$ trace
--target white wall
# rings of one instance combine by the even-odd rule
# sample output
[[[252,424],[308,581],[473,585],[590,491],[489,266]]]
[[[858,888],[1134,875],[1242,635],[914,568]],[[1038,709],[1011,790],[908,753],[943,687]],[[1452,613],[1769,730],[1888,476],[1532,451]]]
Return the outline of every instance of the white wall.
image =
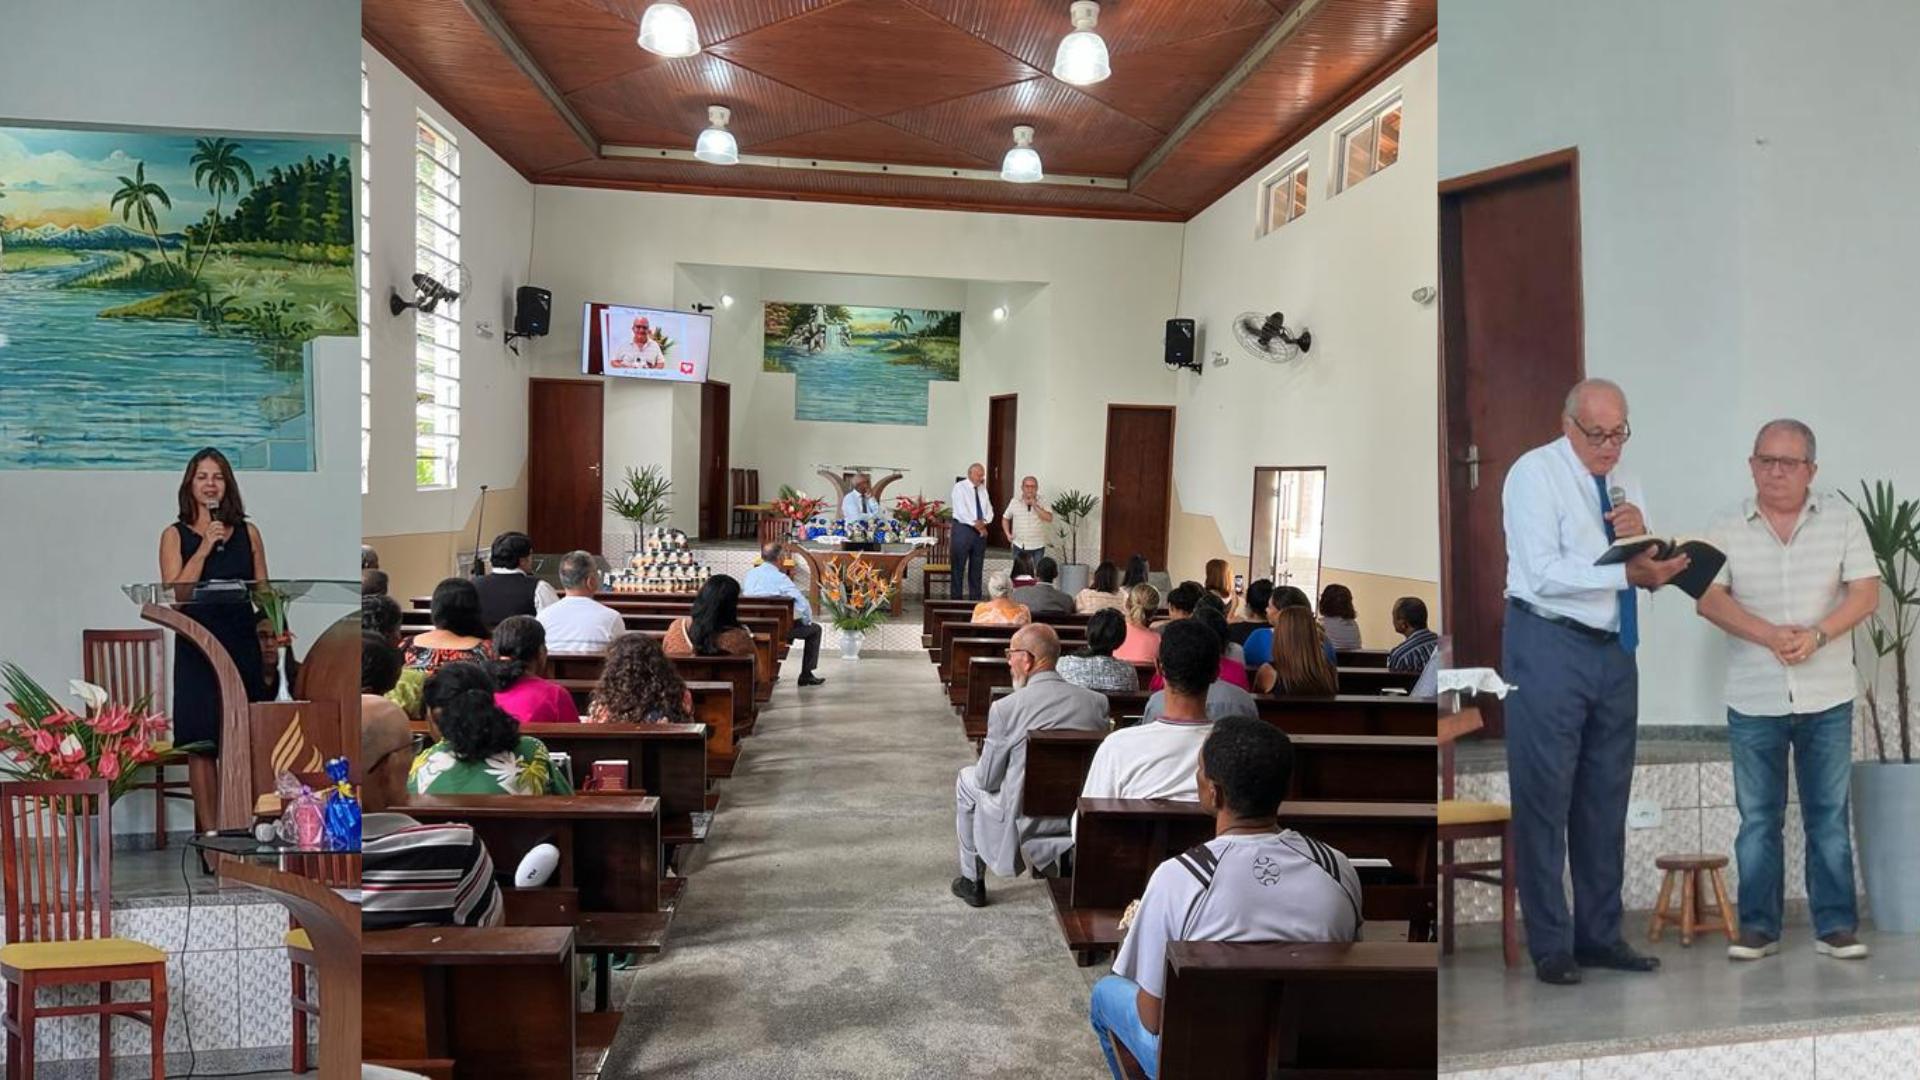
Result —
[[[0,65],[0,119],[217,132],[353,137],[357,129],[357,5],[349,0],[207,0],[153,17],[153,5],[129,0],[66,0],[60,3],[9,4],[4,15],[7,61]],[[143,625],[118,585],[158,577],[158,536],[174,515],[179,473],[67,472],[0,472],[0,542],[16,568],[0,618],[0,658],[14,660],[57,694],[80,672],[80,630]],[[349,338],[323,338],[314,343],[317,472],[240,474],[239,481],[266,545],[272,574],[283,577],[352,577],[357,507],[352,494],[357,468],[357,343]],[[116,814],[116,832],[148,831],[151,801],[129,799]],[[302,612],[297,604],[294,630],[310,643],[341,608]],[[76,71],[73,45],[86,43],[85,72]]]
[[[1366,573],[1429,580],[1438,579],[1437,482],[1437,306],[1421,307],[1409,298],[1415,288],[1436,284],[1437,223],[1432,195],[1439,141],[1436,101],[1438,48],[1428,50],[1187,223],[1179,313],[1197,320],[1204,373],[1178,376],[1176,479],[1184,512],[1213,516],[1231,553],[1245,556],[1251,543],[1252,466],[1328,466],[1323,564]],[[1403,141],[1398,162],[1338,195],[1332,195],[1337,130],[1397,89],[1403,97]],[[1234,340],[1232,322],[1240,313],[1282,311],[1289,327],[1310,329],[1313,348],[1297,361],[1277,366],[1252,357]],[[1310,191],[1307,213],[1264,237],[1256,235],[1261,180],[1308,154]],[[1230,359],[1226,367],[1212,366],[1215,352]]]
[[[373,365],[369,490],[362,502],[362,536],[452,532],[469,520],[482,483],[496,490],[514,487],[526,459],[526,389],[530,363],[505,349],[504,334],[511,327],[514,290],[530,281],[527,272],[533,225],[533,187],[378,52],[362,44],[369,80],[373,233],[371,345]],[[389,314],[386,298],[397,287],[411,300],[414,265],[413,166],[415,116],[422,109],[455,137],[460,152],[462,256],[473,282],[461,305],[462,440],[457,489],[421,491],[414,486],[414,316]],[[489,337],[476,330],[479,323],[492,324]]]
[[[1920,455],[1913,450],[1910,413],[1919,390],[1906,277],[1920,242],[1912,195],[1920,154],[1909,112],[1920,86],[1907,46],[1920,31],[1920,8],[1905,0],[1860,0],[1828,18],[1781,0],[1583,4],[1567,0],[1457,0],[1448,4],[1441,177],[1451,177],[1568,146],[1579,148],[1587,372],[1621,381],[1633,403],[1635,438],[1624,461],[1643,478],[1654,527],[1683,533],[1701,528],[1712,510],[1751,493],[1744,462],[1757,426],[1776,415],[1796,415],[1820,435],[1821,485],[1857,492],[1860,479],[1890,479],[1909,497],[1920,494]],[[1723,639],[1677,594],[1655,601],[1641,657],[1643,722],[1722,723]]]

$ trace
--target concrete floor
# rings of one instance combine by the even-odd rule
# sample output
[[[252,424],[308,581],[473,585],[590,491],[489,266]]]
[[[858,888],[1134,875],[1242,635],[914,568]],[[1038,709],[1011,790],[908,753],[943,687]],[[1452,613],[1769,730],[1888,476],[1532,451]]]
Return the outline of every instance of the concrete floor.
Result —
[[[1910,1024],[1920,997],[1920,936],[1875,934],[1870,926],[1859,932],[1874,954],[1863,961],[1840,961],[1816,955],[1806,921],[1788,923],[1780,954],[1755,963],[1728,960],[1724,938],[1714,934],[1683,949],[1672,931],[1659,946],[1644,941],[1645,918],[1629,915],[1629,924],[1642,930],[1629,944],[1662,958],[1662,970],[1651,975],[1589,970],[1580,986],[1556,987],[1538,982],[1529,966],[1502,968],[1495,926],[1462,928],[1459,951],[1442,965],[1440,977],[1440,1055],[1443,1072],[1592,1054],[1600,1043],[1611,1053],[1696,1041],[1736,1042],[1727,1033],[1749,1038],[1863,1022],[1874,1016],[1902,1014]]]
[[[736,775],[720,784],[722,800],[709,841],[688,864],[689,885],[664,952],[617,981],[615,1003],[625,997],[625,1014],[604,1077],[1104,1077],[1105,1068],[1086,1019],[1087,990],[1105,968],[1077,969],[1059,936],[1043,881],[989,878],[989,907],[971,910],[947,892],[957,871],[952,794],[955,772],[974,758],[923,654],[821,661],[827,685],[802,691],[783,678],[744,749]]]

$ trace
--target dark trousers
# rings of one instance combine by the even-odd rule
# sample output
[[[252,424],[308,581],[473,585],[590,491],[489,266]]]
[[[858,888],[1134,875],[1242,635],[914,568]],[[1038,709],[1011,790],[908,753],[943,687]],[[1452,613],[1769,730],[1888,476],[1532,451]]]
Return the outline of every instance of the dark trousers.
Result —
[[[813,673],[817,664],[822,636],[821,627],[815,622],[794,623],[790,632],[789,641],[804,643],[804,648],[801,674],[805,676]]]
[[[1601,641],[1538,617],[1511,604],[1507,606],[1503,638],[1503,677],[1518,688],[1505,701],[1505,737],[1512,803],[1514,856],[1529,952],[1536,962],[1550,955],[1603,949],[1621,941],[1625,825],[1637,738],[1637,664],[1616,642]],[[1574,901],[1570,918],[1563,882],[1563,870],[1570,864]]]
[[[962,599],[962,582],[964,573],[967,598],[978,600],[983,598],[983,567],[987,539],[970,525],[954,524],[951,533],[950,599]]]

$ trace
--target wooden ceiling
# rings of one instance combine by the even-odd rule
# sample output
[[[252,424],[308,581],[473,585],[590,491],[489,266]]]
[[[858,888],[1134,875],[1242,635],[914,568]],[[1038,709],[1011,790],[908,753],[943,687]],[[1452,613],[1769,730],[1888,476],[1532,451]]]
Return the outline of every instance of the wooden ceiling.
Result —
[[[1193,216],[1436,39],[1437,0],[1106,0],[1097,27],[1110,49],[1112,76],[1091,87],[1073,87],[1048,75],[1056,43],[1070,30],[1067,0],[682,0],[697,20],[704,51],[690,59],[664,59],[637,48],[637,24],[649,0],[362,0],[364,37],[526,177],[538,183],[989,211],[1179,221]],[[712,104],[727,105],[742,154],[996,171],[1016,124],[1031,124],[1048,176],[1093,176],[1130,181],[1126,188],[1032,184],[609,156],[606,146],[690,149]],[[1210,108],[1199,107],[1252,53],[1258,62]]]

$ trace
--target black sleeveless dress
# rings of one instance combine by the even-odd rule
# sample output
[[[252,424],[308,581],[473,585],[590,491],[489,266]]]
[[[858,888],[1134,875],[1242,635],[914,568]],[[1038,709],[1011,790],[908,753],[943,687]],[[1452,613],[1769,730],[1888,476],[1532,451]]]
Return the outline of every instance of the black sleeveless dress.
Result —
[[[193,601],[179,606],[177,610],[205,626],[230,654],[251,702],[267,700],[263,681],[262,657],[256,630],[256,614],[251,600],[203,599],[198,588]],[[218,745],[220,734],[219,691],[213,667],[193,644],[175,641],[173,720],[176,745],[205,740]],[[198,581],[247,581],[253,577],[254,561],[250,530],[244,527],[234,530],[222,548],[208,556]],[[183,561],[191,559],[204,540],[187,526],[176,522]]]

